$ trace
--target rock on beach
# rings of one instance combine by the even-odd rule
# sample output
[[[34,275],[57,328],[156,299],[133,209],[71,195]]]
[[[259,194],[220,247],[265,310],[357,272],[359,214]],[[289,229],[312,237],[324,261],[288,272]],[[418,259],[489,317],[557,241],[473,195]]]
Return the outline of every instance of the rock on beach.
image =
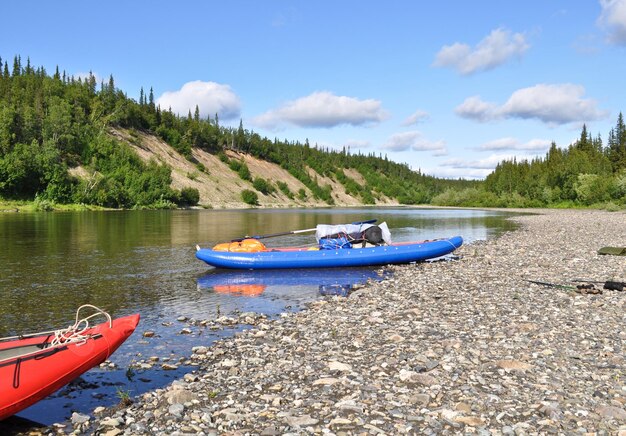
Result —
[[[542,210],[513,218],[521,227],[497,238],[466,245],[457,250],[460,260],[391,267],[394,275],[381,282],[371,282],[347,298],[330,297],[297,313],[288,313],[212,345],[194,349],[202,358],[192,375],[135,399],[132,405],[91,415],[89,430],[127,435],[216,434],[472,434],[626,434],[626,292],[605,291],[601,294],[587,294],[532,284],[527,279],[568,285],[574,279],[626,281],[626,257],[596,255],[601,246],[626,245],[626,216],[625,212]],[[75,425],[85,425],[84,419],[75,418]]]

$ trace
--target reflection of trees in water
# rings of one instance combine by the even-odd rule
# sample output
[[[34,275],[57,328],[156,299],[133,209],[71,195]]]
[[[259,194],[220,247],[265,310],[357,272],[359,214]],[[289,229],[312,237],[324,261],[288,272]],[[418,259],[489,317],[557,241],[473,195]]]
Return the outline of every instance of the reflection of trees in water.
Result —
[[[195,259],[193,246],[198,243],[205,246],[247,235],[268,234],[315,227],[319,223],[337,224],[375,218],[388,223],[395,240],[411,240],[461,234],[468,240],[477,239],[467,236],[471,233],[481,238],[488,234],[486,228],[511,228],[504,219],[493,212],[425,209],[384,208],[273,210],[102,211],[0,214],[0,299],[0,336],[65,325],[71,322],[77,307],[86,303],[93,304],[117,316],[137,311],[150,315],[177,310],[214,311],[207,296],[197,292],[196,279],[207,272],[207,266]],[[303,234],[263,240],[271,246],[304,244],[313,239],[313,235]]]
[[[113,315],[129,313],[140,306],[155,306],[161,295],[153,290],[163,284],[163,272],[172,269],[160,267],[172,262],[171,247],[160,242],[169,230],[170,214],[126,211],[112,212],[51,213],[43,214],[15,214],[0,217],[0,241],[7,249],[0,252],[0,262],[5,266],[1,277],[0,297],[4,303],[0,306],[0,332],[15,333],[60,326],[70,323],[78,306],[87,303],[101,307]]]

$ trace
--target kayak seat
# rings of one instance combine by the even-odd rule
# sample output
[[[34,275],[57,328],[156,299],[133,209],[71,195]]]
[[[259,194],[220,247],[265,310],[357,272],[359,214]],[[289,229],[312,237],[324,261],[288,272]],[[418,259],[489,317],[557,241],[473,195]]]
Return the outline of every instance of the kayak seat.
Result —
[[[39,344],[27,345],[22,346],[18,346],[2,350],[0,350],[0,362],[11,359],[30,354],[35,353],[48,347],[50,343],[43,343]]]

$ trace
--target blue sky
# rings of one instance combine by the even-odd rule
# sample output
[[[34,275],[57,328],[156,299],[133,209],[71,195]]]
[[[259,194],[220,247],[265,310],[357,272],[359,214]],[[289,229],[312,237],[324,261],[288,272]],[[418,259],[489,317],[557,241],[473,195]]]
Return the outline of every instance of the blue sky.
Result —
[[[265,136],[337,149],[349,146],[350,152],[376,153],[439,177],[484,178],[502,158],[543,156],[552,141],[565,148],[579,136],[584,122],[590,133],[606,139],[620,112],[626,111],[626,0],[531,0],[523,2],[483,1],[286,1],[110,1],[97,3],[78,1],[49,2],[24,0],[3,3],[0,30],[0,55],[5,61],[18,54],[52,73],[57,65],[71,75],[81,76],[91,71],[105,82],[112,73],[116,86],[137,100],[142,86],[147,92],[152,87],[160,105],[185,114],[197,104],[203,116],[219,114],[221,124],[237,126],[242,118],[244,127]]]

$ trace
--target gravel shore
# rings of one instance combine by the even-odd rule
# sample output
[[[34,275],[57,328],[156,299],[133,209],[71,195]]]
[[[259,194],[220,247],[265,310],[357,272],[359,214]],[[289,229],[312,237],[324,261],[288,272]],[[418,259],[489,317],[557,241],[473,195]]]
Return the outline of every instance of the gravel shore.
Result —
[[[625,212],[540,210],[537,214],[513,218],[521,227],[494,240],[466,245],[457,250],[460,260],[393,267],[392,278],[368,284],[346,298],[333,297],[311,304],[306,310],[271,320],[258,317],[250,329],[208,347],[196,346],[190,359],[198,365],[195,370],[166,388],[144,394],[127,407],[94,411],[90,416],[75,416],[70,425],[57,431],[113,435],[252,434],[363,434],[570,434],[575,433],[626,434],[626,292],[607,290],[597,293],[542,286],[528,282],[524,279],[571,285],[573,279],[626,281],[626,257],[596,255],[598,247],[626,245],[626,216]]]

